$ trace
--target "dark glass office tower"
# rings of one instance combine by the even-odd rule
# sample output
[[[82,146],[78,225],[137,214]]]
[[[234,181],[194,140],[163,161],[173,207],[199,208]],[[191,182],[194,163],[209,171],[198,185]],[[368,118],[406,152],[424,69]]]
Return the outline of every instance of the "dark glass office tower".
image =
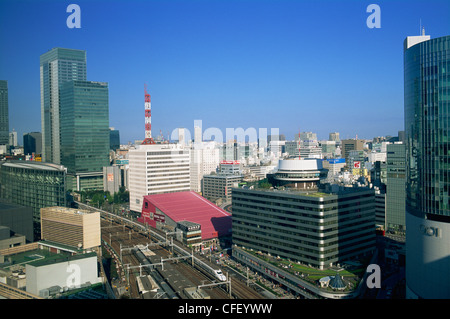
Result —
[[[8,85],[7,81],[4,80],[0,80],[0,145],[5,145],[9,144],[9,122],[8,101]]]
[[[110,145],[109,126],[108,84],[103,82],[81,81],[71,81],[63,84],[60,88],[61,112],[60,110],[61,128],[61,164],[68,168],[68,189],[76,190],[87,189],[103,189],[103,166],[109,166],[109,149]]]
[[[404,43],[404,97],[406,152],[406,270],[407,298],[421,298],[446,299],[450,298],[450,163],[450,134],[449,130],[450,120],[450,36],[433,39],[423,34],[419,36],[407,37]]]
[[[41,98],[41,115],[42,137],[42,160],[46,162],[60,163],[60,113],[59,90],[61,84],[68,81],[75,80],[86,81],[87,77],[86,72],[86,51],[61,48],[54,48],[40,56],[40,76]]]

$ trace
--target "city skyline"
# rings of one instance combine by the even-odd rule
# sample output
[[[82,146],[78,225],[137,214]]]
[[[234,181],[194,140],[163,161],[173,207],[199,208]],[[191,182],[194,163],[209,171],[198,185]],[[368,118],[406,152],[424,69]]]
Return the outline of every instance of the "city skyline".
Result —
[[[85,50],[89,67],[88,78],[109,83],[110,125],[120,131],[121,143],[144,139],[144,83],[152,97],[152,136],[157,137],[161,130],[164,136],[180,127],[186,127],[193,136],[195,120],[202,120],[204,129],[216,126],[225,133],[225,128],[268,128],[276,128],[290,140],[300,131],[315,131],[320,139],[327,139],[330,132],[340,132],[341,139],[358,137],[368,139],[376,136],[395,135],[403,129],[403,49],[401,43],[406,36],[419,35],[421,23],[427,34],[434,38],[448,34],[449,3],[444,1],[398,1],[392,2],[378,1],[381,15],[381,28],[370,29],[366,24],[368,3],[357,1],[318,1],[230,1],[224,2],[190,1],[186,2],[140,1],[129,2],[77,1],[81,9],[81,29],[69,29],[66,24],[68,3],[55,2],[1,1],[0,6],[0,34],[5,50],[0,51],[0,79],[8,81],[10,129],[18,132],[20,145],[23,133],[41,131],[39,80],[39,56],[55,47]]]

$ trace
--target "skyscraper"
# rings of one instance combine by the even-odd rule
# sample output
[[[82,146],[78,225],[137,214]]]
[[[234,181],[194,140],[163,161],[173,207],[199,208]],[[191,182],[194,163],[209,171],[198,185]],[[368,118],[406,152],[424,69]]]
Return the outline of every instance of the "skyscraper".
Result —
[[[445,299],[450,298],[450,171],[450,133],[449,126],[450,108],[448,91],[450,79],[450,36],[431,39],[422,32],[421,36],[407,37],[404,42],[404,100],[406,151],[406,292],[407,298],[422,298]]]
[[[110,143],[108,89],[108,84],[104,82],[82,81],[70,81],[63,83],[60,87],[60,134],[61,164],[67,167],[68,173],[67,179],[68,183],[68,189],[76,190],[89,189],[103,189],[103,167],[109,166],[109,155]]]
[[[87,77],[86,72],[86,52],[82,50],[78,50],[59,48],[54,48],[40,56],[40,76],[41,98],[41,115],[42,137],[42,147],[43,149],[42,160],[46,162],[60,163],[60,108],[59,91],[62,83],[72,80],[86,81]]]
[[[7,145],[9,141],[9,122],[8,101],[8,84],[6,80],[0,80],[0,145]]]

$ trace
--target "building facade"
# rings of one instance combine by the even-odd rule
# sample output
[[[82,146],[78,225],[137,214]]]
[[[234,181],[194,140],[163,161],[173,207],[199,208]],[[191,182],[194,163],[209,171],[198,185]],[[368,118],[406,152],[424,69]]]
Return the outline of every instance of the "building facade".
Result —
[[[219,149],[215,147],[215,142],[202,142],[200,143],[194,143],[193,147],[191,150],[191,161],[190,165],[191,183],[191,190],[197,192],[201,192],[201,188],[203,176],[208,175],[216,171],[220,161]]]
[[[330,194],[313,192],[309,193],[294,191],[253,190],[237,188],[233,190],[232,238],[233,244],[265,253],[290,259],[322,269],[341,261],[372,253],[375,248],[375,218],[374,191],[367,189],[349,189],[336,194]]]
[[[81,250],[92,249],[96,250],[101,244],[100,212],[91,212],[70,208],[54,206],[55,207],[49,207],[41,208],[41,238],[42,240],[70,246]]]
[[[404,42],[404,97],[406,156],[406,293],[406,298],[417,298],[450,299],[450,294],[450,223],[450,132],[449,120],[450,112],[450,100],[448,92],[450,77],[450,35],[433,39],[423,33],[423,35],[407,37]]]
[[[34,153],[35,155],[42,154],[42,133],[38,132],[31,132],[29,133],[25,133],[23,136],[24,155],[31,155]]]
[[[9,120],[8,87],[8,82],[5,80],[0,80],[0,145],[7,145],[9,141]]]
[[[400,234],[404,235],[406,226],[405,219],[405,208],[406,168],[406,163],[405,144],[387,144],[387,153],[386,168],[387,172],[386,179],[386,230],[390,230]]]
[[[233,187],[238,187],[238,185],[243,179],[243,175],[228,175],[221,174],[217,175],[204,175],[202,182],[202,196],[211,200],[221,199],[225,201],[231,201],[232,191]]]
[[[68,189],[79,191],[93,189],[103,189],[103,167],[109,166],[109,151],[110,147],[109,140],[109,117],[108,84],[103,82],[81,81],[67,81],[60,86],[60,121],[61,125],[60,136],[61,164],[68,168]]]
[[[275,172],[267,175],[269,182],[275,186],[283,186],[301,189],[317,189],[322,181],[326,179],[328,174],[328,170],[323,168],[322,161],[321,159],[310,158],[306,159],[293,159],[279,160],[278,168]]]
[[[40,240],[40,209],[44,207],[55,206],[66,206],[66,168],[61,165],[28,161],[12,161],[1,164],[0,168],[0,193],[3,200],[16,204],[31,207],[33,211],[34,240]]]
[[[67,81],[75,80],[86,81],[87,77],[86,68],[86,52],[82,50],[77,50],[61,48],[54,48],[40,56],[40,80],[41,102],[42,147],[43,149],[42,160],[45,162],[60,164],[60,107],[59,92],[61,84]]]
[[[136,212],[141,212],[144,196],[148,195],[173,192],[190,191],[190,149],[187,149],[178,144],[155,144],[151,145],[140,145],[135,149],[129,151],[129,181],[130,203],[130,210]]]

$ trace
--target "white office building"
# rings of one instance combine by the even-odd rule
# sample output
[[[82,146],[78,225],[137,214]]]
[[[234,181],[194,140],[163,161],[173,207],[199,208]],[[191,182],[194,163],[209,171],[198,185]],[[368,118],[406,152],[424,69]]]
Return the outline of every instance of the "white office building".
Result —
[[[204,175],[208,175],[212,172],[216,172],[218,166],[220,162],[220,153],[219,149],[215,147],[215,142],[203,142],[199,143],[194,143],[191,152],[191,165],[190,169],[191,183],[191,190],[195,192],[201,192],[201,182]]]
[[[143,200],[143,196],[154,194],[166,193],[182,191],[190,191],[191,184],[190,177],[190,149],[185,148],[179,144],[155,144],[151,145],[138,145],[135,150],[129,150],[129,182],[130,204],[130,211],[141,212]]]

